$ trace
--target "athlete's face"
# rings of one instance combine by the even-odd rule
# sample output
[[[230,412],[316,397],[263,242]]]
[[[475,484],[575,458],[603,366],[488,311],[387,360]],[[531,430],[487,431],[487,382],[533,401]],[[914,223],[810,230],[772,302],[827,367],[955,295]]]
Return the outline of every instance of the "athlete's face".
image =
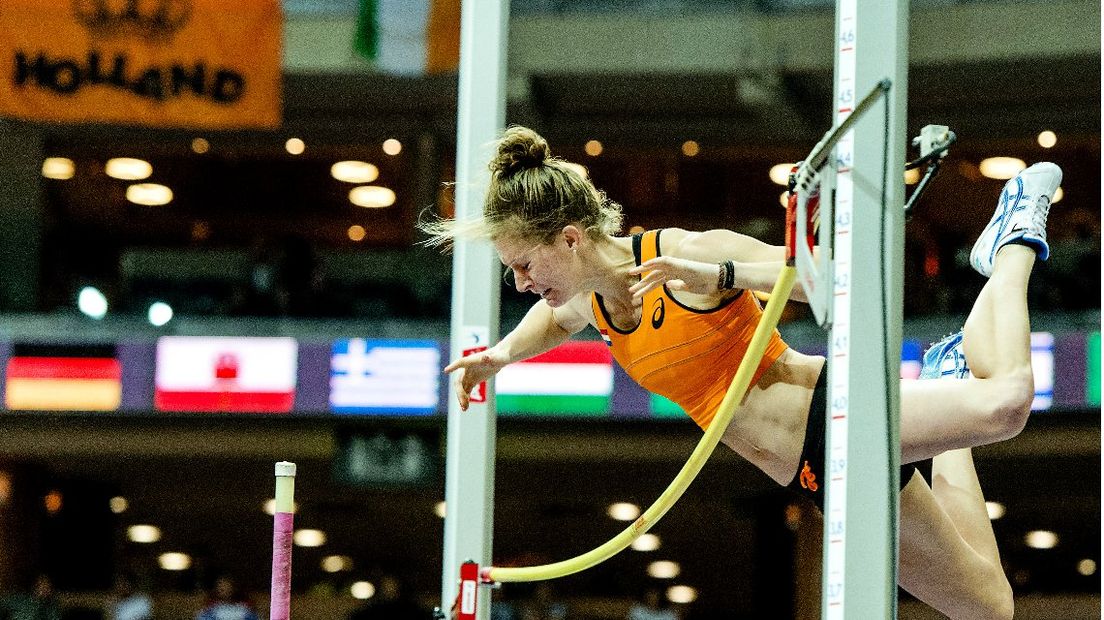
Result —
[[[508,274],[512,274],[514,284],[519,292],[531,292],[541,297],[552,307],[561,306],[578,293],[577,260],[574,249],[578,245],[571,236],[560,235],[550,244],[541,243],[528,239],[506,236],[495,240],[494,245],[501,261],[506,266]]]

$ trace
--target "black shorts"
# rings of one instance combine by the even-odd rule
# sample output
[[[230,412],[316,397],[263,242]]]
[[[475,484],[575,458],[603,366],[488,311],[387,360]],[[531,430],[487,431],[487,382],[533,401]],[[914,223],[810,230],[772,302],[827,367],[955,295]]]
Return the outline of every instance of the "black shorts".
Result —
[[[786,487],[809,499],[823,512],[825,492],[824,487],[826,458],[825,445],[825,435],[827,396],[827,368],[820,373],[809,409],[804,443],[797,471],[794,478]],[[910,481],[915,472],[919,472],[930,484],[932,460],[928,459],[921,462],[900,466],[900,490]]]

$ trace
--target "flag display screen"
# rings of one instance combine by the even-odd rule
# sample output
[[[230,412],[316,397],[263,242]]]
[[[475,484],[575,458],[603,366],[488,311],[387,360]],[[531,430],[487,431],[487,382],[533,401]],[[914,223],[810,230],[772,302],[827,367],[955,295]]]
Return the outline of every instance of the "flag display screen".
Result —
[[[441,369],[461,353],[450,353],[446,342],[430,339],[343,338],[300,341],[289,337],[167,337],[123,339],[113,343],[41,343],[0,340],[0,382],[4,398],[0,412],[80,412],[101,415],[150,415],[178,413],[366,417],[445,416],[450,402],[449,379]],[[507,366],[497,376],[493,386],[498,415],[505,417],[579,417],[621,419],[687,419],[680,406],[639,386],[616,364],[603,340],[569,341],[544,354]],[[1100,405],[1100,332],[1034,332],[1031,338],[1031,360],[1035,382],[1032,410],[1062,413]],[[907,337],[903,342],[900,373],[903,380],[917,377],[925,343]]]
[[[1085,399],[1088,405],[1097,406],[1101,405],[1101,332],[1094,332],[1088,336],[1086,347],[1086,354],[1087,378],[1085,392]]]
[[[393,414],[424,415],[436,413],[439,408],[441,376],[441,357],[436,342],[425,340],[381,340],[350,339],[334,341],[331,355],[329,404],[333,412],[343,414]]]
[[[900,379],[918,379],[920,375],[922,367],[922,347],[920,341],[907,339],[902,342],[902,349],[900,375]]]
[[[12,410],[109,411],[118,410],[122,397],[121,367],[113,346],[23,345],[16,345],[6,364],[5,407]]]
[[[187,412],[252,412],[285,413],[293,409],[297,374],[297,342],[291,338],[174,337],[161,337],[157,343],[154,403],[157,410]]]
[[[1035,386],[1035,392],[1032,404],[1032,410],[1042,410],[1049,409],[1053,403],[1054,397],[1054,374],[1055,363],[1054,352],[1055,338],[1053,334],[1045,332],[1036,332],[1031,334],[1031,362]]]
[[[613,388],[613,376],[612,357],[605,343],[594,341],[571,341],[560,345],[548,352],[508,366],[498,373],[496,381],[497,407],[502,415],[521,414],[542,414],[572,416],[580,415],[585,416],[605,415],[609,412]]]

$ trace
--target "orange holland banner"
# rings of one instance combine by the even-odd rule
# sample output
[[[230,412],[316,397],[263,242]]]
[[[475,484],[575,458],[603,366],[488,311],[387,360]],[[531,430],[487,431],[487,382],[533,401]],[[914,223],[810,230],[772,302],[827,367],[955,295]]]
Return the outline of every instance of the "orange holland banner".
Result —
[[[110,123],[217,129],[279,127],[281,120],[282,15],[278,0],[13,0],[0,2],[0,114],[34,121]]]

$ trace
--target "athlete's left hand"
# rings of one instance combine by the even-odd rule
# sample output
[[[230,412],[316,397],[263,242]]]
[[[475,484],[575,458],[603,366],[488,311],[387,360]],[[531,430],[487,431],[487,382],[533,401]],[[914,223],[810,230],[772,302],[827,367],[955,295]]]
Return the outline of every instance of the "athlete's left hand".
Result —
[[[634,298],[640,298],[653,289],[664,284],[671,290],[684,291],[697,294],[710,295],[718,293],[717,286],[721,268],[719,264],[702,262],[667,256],[661,256],[649,260],[629,270],[632,275],[648,274],[629,289]]]

